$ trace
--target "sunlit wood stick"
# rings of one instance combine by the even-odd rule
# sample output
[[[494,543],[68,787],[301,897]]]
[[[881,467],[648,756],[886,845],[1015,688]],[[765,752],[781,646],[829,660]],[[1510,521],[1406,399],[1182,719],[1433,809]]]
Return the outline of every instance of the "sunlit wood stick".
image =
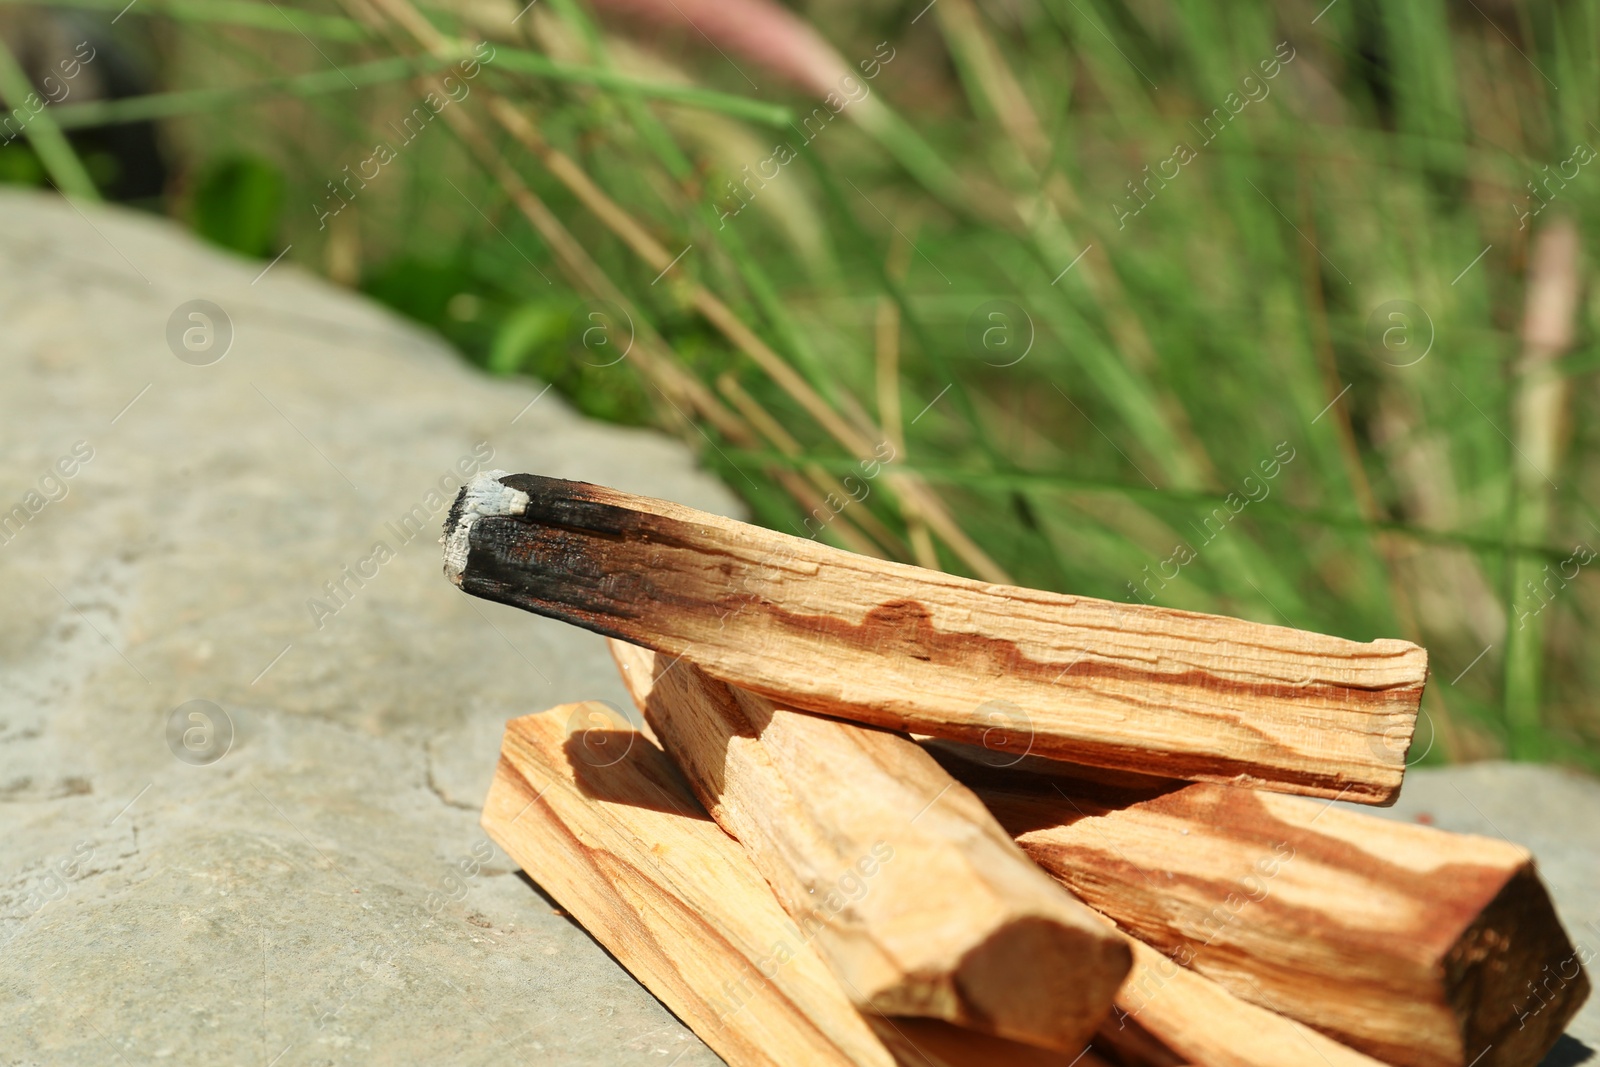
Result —
[[[1424,650],[1403,641],[1354,642],[1296,630],[1168,609],[998,586],[850,553],[661,501],[576,482],[499,472],[478,475],[463,491],[446,527],[446,574],[469,593],[554,617],[675,656],[689,654],[710,675],[803,710],[919,733],[981,743],[1002,731],[1040,755],[1136,771],[1377,803],[1391,801],[1399,784],[1427,669]]]
[[[1131,960],[1122,940],[1025,857],[982,805],[906,735],[774,707],[764,698],[714,682],[685,659],[671,661],[636,646],[614,641],[610,644],[630,693],[708,811],[746,850],[796,924],[815,933],[814,945],[860,1007],[882,1014],[930,1017],[1042,1047],[1076,1052],[1106,1015]]]
[[[1323,802],[1232,788],[1104,772],[968,746],[925,742],[946,768],[973,789],[1031,857],[1118,926],[1247,1000],[1292,1017],[1390,1064],[1406,1067],[1510,1067],[1540,1062],[1589,993],[1584,958],[1565,933],[1527,851],[1508,842],[1379,818]]]
[[[649,739],[631,730],[604,704],[577,704],[508,722],[497,772],[481,817],[485,830],[552,898],[732,1067],[812,1067],[1081,1067],[1105,1067],[1093,1053],[1051,1053],[950,1026],[936,1020],[861,1016],[818,957],[805,933],[789,920],[741,847],[706,817],[669,761]]]

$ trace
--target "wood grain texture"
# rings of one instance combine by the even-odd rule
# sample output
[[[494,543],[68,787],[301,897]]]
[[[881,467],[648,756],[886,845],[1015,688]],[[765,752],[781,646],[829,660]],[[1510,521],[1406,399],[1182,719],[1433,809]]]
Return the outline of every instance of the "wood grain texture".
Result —
[[[893,1067],[1069,1067],[1075,1056],[1030,1048],[925,1019],[865,1018],[856,1010],[797,927],[790,921],[742,848],[707,818],[666,756],[644,735],[630,730],[590,729],[609,714],[604,705],[575,704],[508,722],[499,767],[485,804],[481,823],[492,838],[575,919],[732,1067]],[[1105,1066],[1091,1053],[1077,1067]]]
[[[821,961],[798,940],[768,889],[738,849],[700,810],[667,759],[641,735],[610,730],[603,743],[627,754],[614,762],[597,738],[568,733],[567,723],[586,710],[577,704],[508,722],[498,771],[481,820],[489,835],[542,887],[709,1045],[732,1064],[786,1065],[797,1061],[887,1067],[894,1061],[832,980]],[[784,966],[776,967],[775,947],[794,946]],[[761,977],[761,968],[775,969],[773,982]]]
[[[1507,842],[1386,820],[1315,801],[1203,784],[1186,784],[1033,760],[999,768],[992,752],[934,741],[927,746],[954,775],[968,783],[1032,858],[1125,930],[1247,1000],[1270,1007],[1386,1062],[1404,1067],[1512,1067],[1536,1063],[1559,1037],[1588,994],[1588,979],[1525,850]]]
[[[1117,997],[1115,1009],[1095,1038],[1095,1045],[1117,1063],[1147,1067],[1280,1067],[1299,1063],[1311,1067],[1383,1067],[1381,1062],[1339,1043],[1298,1022],[1238,998],[1213,981],[1177,963],[1134,938],[1128,938],[1134,957],[1134,968]]]
[[[683,771],[698,798],[722,828],[739,840],[794,922],[813,937],[816,948],[860,1008],[888,1015],[930,1017],[1050,1049],[1080,1051],[1106,1014],[1131,962],[1126,943],[1024,855],[973,794],[950,777],[921,747],[903,734],[776,707],[766,698],[713,681],[685,659],[670,661],[642,647],[610,642],[626,685],[665,749]]]
[[[602,727],[591,737],[585,727],[606,722],[608,708],[580,703],[509,722],[498,771],[485,805],[482,825],[504,850],[653,993],[731,1064],[902,1065],[906,1067],[1106,1067],[1094,1053],[1061,1053],[1022,1045],[924,1018],[860,1016],[784,911],[743,848],[706,817],[672,764],[645,734]],[[1133,942],[1134,967],[1093,1042],[1116,1067],[1279,1067],[1302,1062],[1324,1067],[1380,1067],[1374,1061],[1273,1013],[1238,1000],[1210,981]]]
[[[1084,763],[1376,803],[1391,802],[1400,781],[1428,668],[1424,650],[1398,639],[1363,643],[1208,615],[995,585],[865,557],[668,503],[587,484],[511,474],[499,480],[520,494],[517,514],[479,515],[457,502],[446,535],[470,519],[452,578],[470,593],[567,621],[674,656],[689,653],[709,675],[802,709],[891,728],[981,743],[999,732],[1035,754]]]

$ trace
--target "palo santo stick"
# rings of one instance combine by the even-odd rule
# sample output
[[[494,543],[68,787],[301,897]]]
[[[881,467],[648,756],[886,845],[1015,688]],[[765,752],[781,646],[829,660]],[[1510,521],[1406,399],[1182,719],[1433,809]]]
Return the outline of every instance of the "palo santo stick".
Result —
[[[934,741],[928,746],[951,772],[970,785],[1034,860],[1122,928],[1248,1000],[1280,1011],[1383,1061],[1403,1067],[1507,1067],[1538,1062],[1588,995],[1588,979],[1525,850],[1506,842],[1377,818],[1310,801],[1205,784],[1184,784],[1034,760],[999,769],[993,753]]]
[[[999,844],[1001,829],[968,792],[902,735],[776,707],[764,698],[712,681],[685,659],[669,663],[657,654],[613,639],[610,646],[631,695],[712,816],[741,843],[797,921],[831,908],[821,893],[834,887],[833,875],[876,829],[895,850],[851,910],[833,920],[848,936],[843,950],[854,953],[873,938],[897,939],[931,955],[941,944],[913,925],[915,910],[959,924],[966,944],[980,931],[981,910],[967,898],[1016,878],[1024,885],[1040,872],[1029,863],[1023,876],[1012,866],[1019,857],[1006,848],[980,848],[981,843]],[[1127,944],[1133,964],[1096,1039],[1139,1063],[1158,1050],[1174,1062],[1226,1067],[1279,1067],[1313,1051],[1331,1067],[1378,1067],[1376,1062],[1276,1014],[1240,1001],[1213,983],[1122,934],[1102,915],[1089,913],[1107,935]],[[1032,999],[1031,984],[1041,984],[1037,960],[1018,959],[1011,968],[994,967],[989,1000]],[[815,942],[826,960],[833,961],[825,922]],[[952,846],[971,859],[970,868],[948,862]],[[897,808],[917,812],[906,827],[894,816]],[[1044,1002],[1049,1010],[1062,1010],[1061,992]],[[973,867],[989,885],[973,889]],[[793,886],[796,869],[810,876]],[[847,991],[871,979],[844,982]],[[1081,1037],[1061,1045],[1081,1048]]]
[[[858,1007],[881,1014],[931,1017],[1041,1047],[1077,1052],[1104,1018],[1130,965],[1129,949],[1096,916],[1024,856],[978,800],[905,735],[775,707],[765,698],[718,683],[684,659],[670,662],[645,649],[612,640],[611,647],[628,688],[664,748],[684,772],[698,798],[722,828],[740,841],[792,919],[806,932]]]
[[[928,1019],[867,1017],[863,1022],[804,936],[788,919],[745,851],[707,818],[667,759],[649,738],[626,728],[573,732],[611,717],[605,705],[580,703],[509,722],[499,768],[485,805],[482,823],[493,839],[574,918],[730,1064],[793,1064],[931,1067],[1069,1067],[1075,1056],[1031,1048]],[[1135,965],[1096,1041],[1129,1067],[1166,1067],[1187,1062],[1215,1067],[1274,1067],[1305,1060],[1323,1067],[1378,1067],[1376,1062],[1224,992],[1215,984],[1133,943]],[[1090,1052],[1075,1067],[1104,1067]]]
[[[708,819],[665,756],[649,739],[629,728],[595,730],[586,728],[611,716],[604,704],[575,704],[508,722],[499,765],[481,820],[490,836],[575,919],[731,1066],[804,1064],[820,1067],[954,1067],[1019,1064],[1025,1067],[1068,1067],[1073,1057],[1032,1049],[930,1020],[866,1019],[857,1012],[799,929],[791,923],[741,847]],[[1100,1062],[1086,1055],[1078,1067]]]
[[[884,1017],[868,1014],[864,1018],[899,1062],[909,1065],[939,1065],[943,1067],[1083,1067],[1110,1067],[1105,1061],[1088,1047],[1076,1053],[1066,1053],[1018,1043],[959,1027],[937,1019],[913,1017]],[[1141,1062],[1127,1067],[1146,1067]]]
[[[570,914],[622,962],[632,974],[729,1063],[779,1065],[796,1062],[887,1067],[894,1062],[817,958],[793,931],[769,890],[735,844],[703,815],[664,756],[645,738],[626,730],[569,734],[567,727],[609,712],[603,705],[570,705],[508,722],[499,767],[485,804],[482,824],[490,836]],[[777,963],[778,947],[788,945],[787,958]],[[775,969],[770,982],[760,976],[761,969]]]
[[[1291,1063],[1314,1067],[1384,1067],[1377,1061],[1286,1017],[1236,998],[1216,983],[1176,963],[1134,938],[1127,938],[1133,950],[1134,967],[1117,997],[1115,1010],[1096,1036],[1095,1046],[1112,1052],[1121,1061],[1148,1067],[1172,1067],[1192,1064],[1207,1067],[1282,1067]]]
[[[582,483],[488,471],[462,490],[446,524],[445,573],[464,590],[677,656],[688,652],[708,674],[801,709],[917,733],[981,742],[1005,724],[1021,749],[1077,762],[1378,803],[1390,802],[1400,782],[1426,672],[1425,652],[1395,639],[1362,644],[1300,631],[1186,612],[994,585],[857,555],[672,504]]]

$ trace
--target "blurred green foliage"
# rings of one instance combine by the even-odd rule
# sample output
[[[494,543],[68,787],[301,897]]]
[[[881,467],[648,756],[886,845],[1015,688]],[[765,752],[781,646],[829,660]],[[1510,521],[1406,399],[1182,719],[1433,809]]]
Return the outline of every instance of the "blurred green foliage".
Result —
[[[493,171],[442,120],[402,142],[394,122],[417,104],[399,35],[348,18],[340,5],[150,3],[136,6],[163,79],[139,99],[52,108],[62,128],[159,116],[174,172],[170,210],[217,244],[267,259],[292,242],[292,257],[438,331],[487,372],[548,382],[587,415],[680,432],[770,526],[797,533],[807,512],[776,476],[809,465],[846,474],[859,464],[785,387],[707,319],[693,286],[714,294],[847,420],[897,439],[895,469],[926,478],[973,541],[1021,584],[1249,617],[1363,639],[1400,635],[1429,646],[1435,668],[1414,760],[1508,755],[1600,766],[1593,576],[1566,573],[1577,546],[1600,543],[1595,465],[1596,304],[1586,255],[1570,265],[1580,291],[1565,351],[1531,363],[1524,322],[1535,239],[1564,218],[1594,248],[1598,167],[1570,168],[1575,147],[1600,142],[1600,3],[1539,0],[1526,4],[1077,0],[799,5],[866,90],[835,118],[771,70],[558,2],[494,28],[498,53],[458,106],[483,120],[488,92],[502,94],[677,262],[668,272],[642,258],[531,151],[485,120],[492,149],[539,197],[640,315],[599,352],[584,340],[599,306]],[[802,448],[743,442],[667,396],[623,343],[649,334],[713,395],[743,393]],[[904,500],[882,484],[822,534],[877,524],[904,558],[923,533]],[[487,24],[443,0],[423,8],[439,31],[477,39]],[[5,179],[36,184],[43,174],[30,153],[0,149]],[[359,184],[348,180],[384,141],[396,159]],[[938,565],[971,573],[970,558],[936,538]],[[61,5],[108,11],[112,0],[61,0]],[[792,159],[752,179],[785,146]]]
[[[196,232],[216,244],[248,256],[270,258],[277,253],[276,234],[280,226],[286,183],[281,169],[262,159],[240,155],[230,155],[208,162],[200,175],[192,200],[190,223]]]
[[[11,144],[0,147],[0,183],[36,187],[46,184],[46,175],[35,154],[27,144]]]

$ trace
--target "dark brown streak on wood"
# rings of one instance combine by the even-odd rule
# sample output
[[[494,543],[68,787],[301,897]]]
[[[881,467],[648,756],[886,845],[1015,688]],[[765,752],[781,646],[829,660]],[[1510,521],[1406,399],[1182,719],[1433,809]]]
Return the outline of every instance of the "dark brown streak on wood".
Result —
[[[902,655],[940,666],[986,665],[988,674],[1018,674],[1055,685],[1063,678],[1101,678],[1138,685],[1153,682],[1201,688],[1216,694],[1241,693],[1289,701],[1323,698],[1376,708],[1414,709],[1422,687],[1321,683],[1305,685],[1237,682],[1200,669],[1175,672],[1148,671],[1084,658],[1064,669],[1023,656],[1014,642],[977,635],[938,631],[926,605],[907,599],[886,602],[870,610],[857,625],[833,616],[796,614],[748,595],[717,597],[711,590],[689,589],[670,595],[636,572],[649,564],[632,546],[653,545],[679,549],[703,556],[713,554],[704,537],[677,520],[593,500],[597,486],[515,474],[501,480],[504,484],[529,494],[530,504],[523,515],[504,521],[570,535],[548,540],[549,551],[535,554],[541,540],[507,537],[506,561],[532,567],[535,556],[552,571],[559,562],[573,576],[617,578],[621,573],[635,573],[639,594],[686,609],[700,608],[720,614],[757,607],[787,630],[807,636],[826,636],[875,654]],[[630,619],[640,614],[619,596],[577,603],[557,595],[561,590],[549,587],[534,594],[548,607],[565,602],[578,612],[604,611]],[[476,530],[493,520],[481,520]]]
[[[1034,660],[1023,654],[1014,642],[982,635],[939,631],[934,625],[931,611],[918,601],[906,599],[886,602],[868,611],[859,624],[828,615],[801,615],[772,604],[763,605],[766,614],[791,631],[806,635],[819,635],[876,654],[903,655],[942,667],[962,667],[967,673],[1022,677],[1055,685],[1063,678],[1102,678],[1139,685],[1168,684],[1205,689],[1214,694],[1245,693],[1287,701],[1301,701],[1313,696],[1376,707],[1405,703],[1411,693],[1420,694],[1420,687],[1341,685],[1322,683],[1299,685],[1236,682],[1207,671],[1192,669],[1176,672],[1140,670],[1113,663],[1082,658],[1066,667]]]
[[[864,1012],[863,1017],[903,1067],[1029,1067],[1104,1067],[1103,1063],[1082,1052],[1076,1054],[1044,1049],[977,1032],[938,1019],[910,1016],[885,1016]]]
[[[1589,991],[1582,971],[1548,991],[1549,1004],[1523,1025],[1516,1012],[1541,1005],[1515,983],[1571,950],[1531,864],[1516,869],[1459,862],[1420,872],[1314,828],[1319,804],[1297,801],[1305,819],[1282,819],[1252,792],[1205,784],[1176,787],[1114,785],[1059,776],[1019,775],[997,787],[1001,775],[934,747],[949,770],[972,788],[1028,853],[1091,905],[1106,912],[1129,932],[1168,954],[1188,948],[1195,969],[1219,979],[1241,998],[1272,1007],[1250,985],[1228,981],[1228,970],[1250,973],[1276,996],[1302,986],[1305,973],[1334,973],[1370,993],[1370,999],[1414,997],[1441,965],[1453,1003],[1437,1005],[1461,1022],[1467,1039],[1466,1062],[1491,1045],[1503,1050],[1516,1041],[1534,1057],[1564,1028]],[[1405,930],[1372,931],[1357,924],[1341,924],[1325,909],[1295,907],[1274,892],[1272,879],[1256,875],[1261,897],[1245,887],[1251,868],[1243,866],[1233,890],[1222,881],[1133,863],[1116,846],[1117,830],[1093,825],[1131,806],[1152,818],[1211,829],[1188,838],[1197,849],[1216,846],[1218,835],[1267,857],[1285,844],[1295,851],[1279,862],[1353,873],[1386,893],[1424,903],[1425,924]],[[1400,1062],[1414,1047],[1363,1040],[1329,1029],[1331,1035],[1385,1062]],[[1051,842],[1032,832],[1080,824],[1073,843]],[[1223,890],[1241,901],[1216,921]]]
[[[581,531],[532,524],[522,518],[484,518],[474,525],[461,587],[468,592],[670,654],[682,653],[683,647],[647,627],[630,624],[651,612],[656,618],[675,610],[687,615],[732,617],[755,609],[782,629],[813,642],[820,639],[880,655],[899,655],[984,676],[1024,678],[1054,686],[1065,676],[1106,678],[1132,688],[1152,684],[1205,689],[1215,694],[1248,693],[1289,703],[1322,699],[1376,712],[1413,710],[1421,688],[1373,689],[1327,685],[1241,684],[1198,669],[1172,673],[1140,671],[1114,664],[1082,660],[1066,670],[1026,657],[1011,640],[937,630],[927,606],[912,600],[892,601],[870,610],[859,624],[827,615],[799,615],[748,594],[706,600],[681,581],[670,584],[653,582],[647,562],[615,544],[644,546],[643,523],[613,518],[612,531],[631,526],[632,534],[610,544],[597,544]],[[1162,769],[1176,776],[1244,774],[1270,781],[1283,771],[1264,761],[1175,756]],[[1078,745],[1064,739],[1040,753],[1060,758],[1079,756],[1101,763],[1119,747],[1105,742]],[[781,692],[765,692],[769,697],[819,712],[860,716],[856,705]],[[1129,745],[1121,763],[1130,769],[1149,768],[1149,754],[1142,747]],[[1301,780],[1336,792],[1348,783],[1338,775],[1305,774]],[[951,731],[962,738],[980,740],[993,724],[972,722]],[[1234,717],[1230,727],[1272,745],[1264,732]],[[1131,692],[1101,692],[1096,696],[1141,707]],[[901,718],[883,714],[873,721],[900,730],[909,725]],[[682,543],[670,535],[657,539],[658,544]],[[593,505],[605,511],[638,514],[604,505]],[[1215,715],[1196,713],[1215,726]],[[757,689],[749,679],[731,679]]]
[[[751,596],[717,597],[711,590],[689,590],[667,598],[652,586],[650,595],[685,608],[736,609],[760,605],[768,615],[792,631],[846,639],[851,646],[874,653],[882,649],[937,665],[966,665],[988,661],[991,674],[1019,673],[1055,684],[1063,677],[1097,677],[1143,685],[1153,681],[1202,688],[1218,694],[1238,692],[1291,701],[1320,697],[1376,706],[1398,705],[1414,709],[1422,689],[1420,685],[1365,685],[1360,682],[1308,684],[1240,683],[1199,669],[1176,672],[1143,671],[1111,663],[1082,660],[1063,670],[1058,665],[1038,662],[1023,655],[1013,642],[978,635],[943,632],[933,627],[932,614],[924,604],[908,599],[886,602],[868,612],[858,625],[831,616],[795,614]],[[584,544],[587,539],[602,540],[616,546],[655,545],[683,550],[702,557],[718,553],[699,532],[679,520],[602,502],[597,496],[611,492],[593,484],[514,474],[500,481],[529,495],[530,503],[524,514],[508,521],[567,532],[573,539],[557,543],[561,563],[584,566],[592,574],[615,575],[618,571],[649,564],[624,548]],[[770,537],[795,541],[814,552],[816,543],[771,531]],[[545,595],[547,603],[560,603],[560,597]],[[752,566],[744,557],[730,557],[747,566]]]
[[[1433,926],[1406,932],[1405,943],[1432,955],[1446,950],[1479,915],[1479,903],[1491,894],[1487,889],[1507,878],[1503,869],[1465,864],[1447,865],[1426,873],[1416,871],[1307,826],[1274,818],[1255,792],[1199,783],[1136,802],[1149,815],[1173,819],[1174,824],[1210,827],[1235,842],[1270,854],[1275,846],[1287,844],[1295,853],[1282,864],[1303,863],[1337,870],[1361,872],[1363,878],[1408,899],[1426,901]],[[1075,806],[1088,820],[1114,813],[1115,805],[1100,806],[1069,788],[1063,797],[994,792],[979,787],[979,794],[1009,832],[1027,835],[1019,824],[1037,827],[1049,820],[1048,810]],[[1049,847],[1051,870],[1082,871],[1093,869],[1076,857],[1102,853],[1105,839],[1096,834],[1081,849],[1057,845]],[[1317,929],[1328,924],[1326,912],[1311,913],[1274,901],[1269,878],[1266,898],[1250,906],[1271,908],[1297,929]],[[1359,926],[1339,927],[1342,937],[1393,948],[1389,933],[1369,933]],[[1187,882],[1201,895],[1214,895],[1215,882],[1161,872],[1163,888]],[[1155,944],[1165,939],[1151,929],[1145,939]],[[1215,834],[1196,840],[1197,847],[1217,841]],[[1130,880],[1129,892],[1138,892],[1143,882]],[[1316,802],[1306,802],[1308,814],[1316,809]],[[1104,867],[1104,860],[1096,859],[1092,867]],[[1239,873],[1241,880],[1252,872],[1247,868]]]
[[[717,547],[727,529],[610,502],[633,499],[590,484],[511,474],[501,482],[528,495],[529,503],[521,516],[481,518],[473,525],[461,585],[466,591],[675,656],[718,641],[717,632],[732,618],[747,639],[785,639],[793,649],[923,663],[960,672],[970,682],[989,678],[1022,683],[1024,710],[1041,717],[1033,749],[1047,757],[1204,780],[1293,784],[1301,791],[1377,803],[1392,803],[1402,766],[1389,752],[1346,755],[1324,771],[1309,751],[1298,768],[1282,766],[1283,741],[1236,710],[1253,702],[1278,706],[1263,716],[1287,727],[1299,716],[1322,731],[1413,723],[1423,686],[1417,682],[1376,685],[1284,678],[1242,681],[1192,666],[1169,673],[1087,656],[1065,666],[1031,659],[1013,639],[939,630],[926,603],[901,597],[871,607],[860,621],[794,612],[752,594],[729,595],[741,575],[761,573],[765,561]],[[794,707],[896,729],[915,729],[978,742],[992,729],[979,707],[933,711],[908,698],[901,707],[853,703],[824,692],[774,691],[747,671],[722,672],[707,662],[710,673]],[[1212,738],[1208,752],[1190,753],[1177,744],[1123,743],[1103,736],[1110,716],[1137,717],[1152,708],[1193,721],[1189,736]],[[809,564],[827,566],[832,550],[781,534],[765,534]],[[982,596],[1004,611],[1006,590],[974,583],[962,596]],[[1098,736],[1073,736],[1073,703],[1088,704],[1083,728]],[[1040,606],[1069,619],[1072,600]],[[1360,654],[1340,670],[1361,677]],[[1063,682],[1059,704],[1046,694]]]
[[[1053,665],[1041,663],[1022,654],[1014,642],[978,635],[938,631],[925,604],[904,599],[873,608],[858,625],[833,616],[797,614],[763,602],[764,614],[792,633],[865,650],[914,657],[936,667],[957,668],[965,673],[1028,679],[1055,685],[1063,674]],[[1422,690],[1374,690],[1328,686],[1295,687],[1262,683],[1243,685],[1197,670],[1168,674],[1136,671],[1109,663],[1085,668],[1084,674],[1115,679],[1131,686],[1164,684],[1205,688],[1214,693],[1254,693],[1288,702],[1319,696],[1378,709],[1386,705],[1413,712]],[[1148,745],[1118,745],[1105,741],[1090,742],[1040,735],[1033,738],[1040,755],[1148,771],[1152,754]],[[1218,778],[1241,774],[1267,781],[1288,779],[1284,771],[1275,764],[1239,757],[1160,752],[1162,771],[1175,777]],[[742,679],[732,679],[775,700],[814,711],[856,718],[868,710],[849,703],[766,689]],[[980,744],[994,724],[986,722],[950,724],[946,735]],[[1341,775],[1301,772],[1294,780],[1336,793],[1350,785]],[[1274,745],[1263,731],[1234,715],[1229,724],[1232,730],[1258,739],[1270,750]],[[878,713],[872,721],[899,730],[912,725],[897,715]],[[1139,705],[1130,694],[1096,691],[1096,696]],[[1365,787],[1351,790],[1350,796],[1376,796]],[[1203,721],[1215,727],[1215,715],[1198,712]],[[1186,709],[1163,703],[1167,711],[1183,713]]]
[[[1318,683],[1305,685],[1237,682],[1200,669],[1171,672],[1141,670],[1085,657],[1065,668],[1023,656],[1014,642],[980,635],[939,631],[927,606],[909,598],[886,602],[870,610],[858,624],[832,616],[797,614],[749,595],[719,597],[700,589],[667,590],[650,581],[641,549],[654,545],[708,555],[703,539],[677,520],[594,501],[591,485],[515,475],[501,481],[530,495],[530,504],[523,516],[502,520],[484,519],[474,526],[473,547],[487,540],[495,555],[481,563],[469,556],[468,574],[510,585],[516,568],[530,574],[586,579],[584,589],[609,581],[612,587],[590,597],[577,597],[554,581],[534,582],[527,593],[552,615],[563,605],[584,621],[607,615],[636,619],[641,597],[681,608],[723,614],[757,608],[787,631],[808,637],[826,637],[873,654],[901,655],[937,666],[952,666],[986,674],[1020,676],[1054,685],[1064,678],[1100,678],[1136,685],[1154,683],[1199,688],[1218,695],[1237,693],[1290,702],[1320,699],[1374,709],[1413,710],[1422,687]]]
[[[658,630],[636,624],[646,613],[657,619],[675,611],[687,616],[736,615],[742,604],[756,607],[781,627],[815,641],[827,637],[863,650],[887,649],[943,666],[987,661],[989,673],[1053,681],[1060,671],[1022,655],[1013,642],[976,635],[938,632],[926,607],[915,601],[896,601],[872,610],[858,625],[834,617],[796,614],[749,595],[706,601],[684,582],[655,583],[651,569],[614,545],[643,545],[632,539],[602,544],[569,530],[532,524],[523,517],[479,519],[473,526],[461,585],[464,591],[672,655],[683,653],[687,639],[663,640]],[[1240,775],[1266,781],[1287,780],[1286,771],[1272,763],[1204,754],[1161,753],[1163,771],[1175,777],[1223,778]],[[1147,746],[1040,737],[1034,741],[1041,755],[1147,770],[1152,760]],[[900,716],[850,704],[761,689],[749,679],[729,679],[786,704],[903,730],[911,725]],[[1200,672],[1162,677],[1110,666],[1101,673],[1133,684],[1211,678],[1213,690],[1249,689]],[[1342,775],[1302,772],[1293,780],[1335,794],[1351,785]],[[980,743],[993,724],[975,721],[949,724],[944,734]],[[1394,703],[1393,695],[1325,687],[1328,693]],[[1233,718],[1231,729],[1265,740],[1263,731]],[[1392,800],[1377,789],[1351,788],[1348,796]],[[1303,700],[1307,691],[1296,687],[1253,687],[1277,689]],[[629,523],[612,521],[613,530]]]

